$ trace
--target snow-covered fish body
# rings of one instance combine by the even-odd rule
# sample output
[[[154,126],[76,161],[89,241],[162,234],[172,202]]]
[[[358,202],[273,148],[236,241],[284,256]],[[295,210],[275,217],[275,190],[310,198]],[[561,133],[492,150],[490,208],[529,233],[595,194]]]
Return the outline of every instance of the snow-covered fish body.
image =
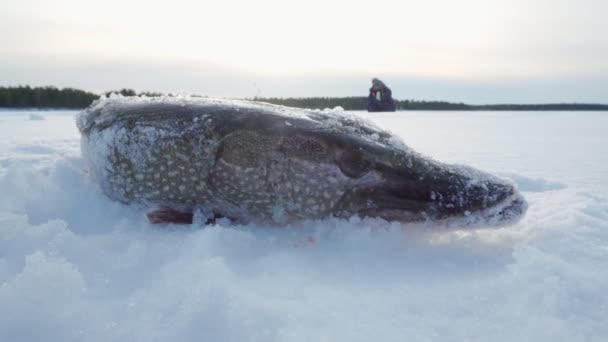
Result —
[[[409,148],[393,135],[354,115],[339,111],[311,111],[253,102],[189,97],[129,98],[100,99],[80,114],[76,122],[82,134],[82,149],[92,174],[110,198],[126,203],[135,203],[188,214],[199,209],[208,214],[227,217],[239,222],[283,223],[301,219],[330,217],[369,216],[405,222],[476,216],[492,223],[510,222],[522,215],[526,208],[524,199],[509,182],[467,167],[443,164],[422,156]]]

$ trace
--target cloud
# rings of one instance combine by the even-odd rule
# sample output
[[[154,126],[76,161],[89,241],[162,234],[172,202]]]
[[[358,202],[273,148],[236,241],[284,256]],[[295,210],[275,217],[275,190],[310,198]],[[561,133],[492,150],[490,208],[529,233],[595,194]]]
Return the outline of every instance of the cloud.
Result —
[[[395,98],[403,99],[447,100],[456,102],[487,103],[588,102],[608,103],[605,87],[608,82],[607,76],[569,78],[523,79],[499,79],[469,80],[398,75],[387,73],[313,73],[305,75],[269,75],[261,73],[254,73],[219,65],[187,62],[178,63],[139,61],[135,59],[88,61],[74,59],[67,61],[58,61],[50,57],[25,59],[18,62],[0,59],[0,72],[3,76],[0,85],[11,85],[20,84],[70,86],[98,92],[127,87],[142,91],[183,92],[212,96],[231,97],[278,96],[282,97],[329,96],[366,96],[371,77],[379,77],[392,87]]]
[[[388,0],[372,5],[367,1],[331,2],[316,0],[292,3],[276,0],[250,2],[235,0],[208,2],[177,0],[170,3],[109,0],[94,9],[84,2],[75,0],[22,0],[0,12],[0,70],[3,84],[45,84],[68,85],[99,91],[123,87],[165,91],[184,91],[223,96],[256,96],[357,95],[365,92],[370,77],[379,76],[390,79],[402,97],[442,99],[473,102],[584,101],[608,101],[602,93],[608,78],[608,27],[604,19],[608,3],[600,0],[498,0],[426,1]]]

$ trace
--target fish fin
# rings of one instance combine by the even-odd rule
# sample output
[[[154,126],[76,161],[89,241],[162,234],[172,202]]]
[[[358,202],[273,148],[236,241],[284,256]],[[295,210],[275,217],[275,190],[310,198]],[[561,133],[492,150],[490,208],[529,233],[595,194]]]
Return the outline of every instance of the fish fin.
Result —
[[[178,224],[193,224],[193,212],[188,212],[180,211],[169,208],[160,208],[147,213],[147,217],[150,224],[163,224],[167,223]]]

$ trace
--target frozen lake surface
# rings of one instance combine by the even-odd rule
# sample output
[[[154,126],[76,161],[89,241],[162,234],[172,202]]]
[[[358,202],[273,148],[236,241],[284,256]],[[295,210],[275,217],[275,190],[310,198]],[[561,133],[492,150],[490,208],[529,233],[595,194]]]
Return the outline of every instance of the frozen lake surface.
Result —
[[[0,341],[444,341],[607,341],[608,333],[608,112],[409,112],[378,114],[359,113],[400,135],[409,146],[440,161],[467,164],[514,180],[530,204],[526,217],[516,225],[498,229],[450,231],[440,228],[423,230],[377,220],[339,220],[309,221],[285,228],[229,225],[226,221],[210,227],[149,226],[143,211],[112,202],[87,178],[73,111],[11,111],[1,110],[0,121]]]

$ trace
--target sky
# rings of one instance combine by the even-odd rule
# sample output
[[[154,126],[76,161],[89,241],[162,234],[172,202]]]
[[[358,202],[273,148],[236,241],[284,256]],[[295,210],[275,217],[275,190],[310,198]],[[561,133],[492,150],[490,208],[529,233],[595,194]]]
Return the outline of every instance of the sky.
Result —
[[[380,77],[391,87],[396,98],[481,103],[591,102],[608,103],[608,20],[608,0],[390,0],[374,1],[286,0],[144,1],[22,0],[18,1],[0,0],[0,86],[17,84],[68,86],[97,92],[127,87],[142,91],[183,92],[226,97],[281,96],[366,96],[371,77]]]

